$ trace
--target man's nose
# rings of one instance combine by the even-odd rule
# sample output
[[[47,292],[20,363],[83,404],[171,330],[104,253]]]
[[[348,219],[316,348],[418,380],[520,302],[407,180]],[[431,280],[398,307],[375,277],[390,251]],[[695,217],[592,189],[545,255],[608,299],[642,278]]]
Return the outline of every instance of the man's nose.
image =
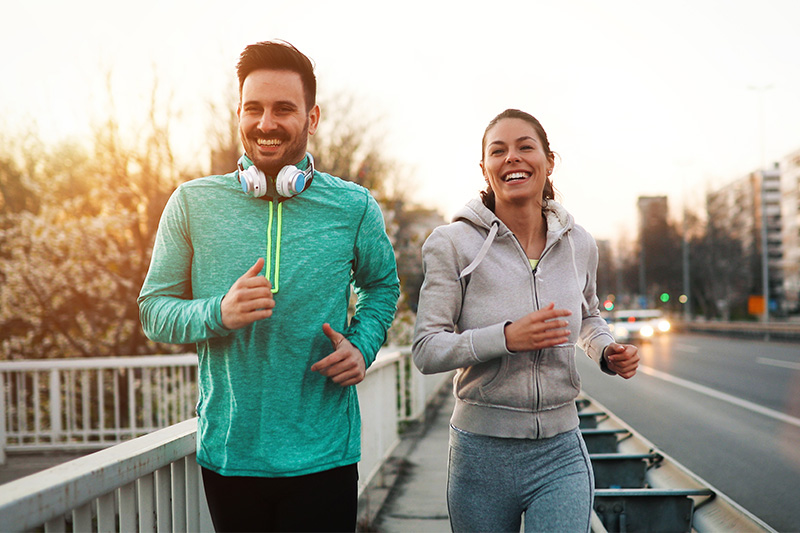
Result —
[[[258,127],[261,131],[266,132],[276,129],[276,123],[273,118],[272,113],[268,111],[265,111],[260,119],[258,123]]]

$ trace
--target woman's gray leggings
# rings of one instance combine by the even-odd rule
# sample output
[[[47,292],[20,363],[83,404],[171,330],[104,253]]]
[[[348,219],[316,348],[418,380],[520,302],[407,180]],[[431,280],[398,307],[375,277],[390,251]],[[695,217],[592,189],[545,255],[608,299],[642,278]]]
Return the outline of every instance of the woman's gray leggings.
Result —
[[[585,532],[589,530],[591,508],[594,495],[594,478],[587,450],[580,432],[577,428],[548,439],[524,439],[491,437],[466,432],[451,426],[447,493],[451,527],[454,532],[519,532],[523,513],[526,533],[541,532]]]

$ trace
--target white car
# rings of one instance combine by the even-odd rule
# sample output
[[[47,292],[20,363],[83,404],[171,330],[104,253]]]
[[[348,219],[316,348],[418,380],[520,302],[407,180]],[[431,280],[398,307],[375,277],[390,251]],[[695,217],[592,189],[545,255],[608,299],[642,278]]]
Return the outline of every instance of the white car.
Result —
[[[612,333],[617,342],[628,342],[632,340],[647,340],[656,335],[665,333],[669,331],[671,326],[670,322],[664,316],[661,310],[654,309],[637,309],[635,310],[620,310],[615,312],[609,326]]]

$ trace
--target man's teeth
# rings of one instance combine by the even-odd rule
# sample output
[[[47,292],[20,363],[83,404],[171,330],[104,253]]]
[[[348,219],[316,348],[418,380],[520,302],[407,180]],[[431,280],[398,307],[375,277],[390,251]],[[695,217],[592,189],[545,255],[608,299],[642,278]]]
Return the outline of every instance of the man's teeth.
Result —
[[[277,146],[281,144],[281,141],[278,139],[257,139],[257,144],[263,146]]]

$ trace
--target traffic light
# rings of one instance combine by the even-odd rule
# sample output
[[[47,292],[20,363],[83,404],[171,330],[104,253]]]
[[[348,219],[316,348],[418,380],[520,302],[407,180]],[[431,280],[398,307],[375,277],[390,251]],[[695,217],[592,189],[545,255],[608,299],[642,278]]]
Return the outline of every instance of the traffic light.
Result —
[[[667,293],[665,292],[660,295],[660,300],[662,303],[666,303],[669,301],[670,297],[671,296]]]
[[[614,309],[614,304],[612,300],[608,299],[604,302],[603,306],[606,311],[610,311]]]

